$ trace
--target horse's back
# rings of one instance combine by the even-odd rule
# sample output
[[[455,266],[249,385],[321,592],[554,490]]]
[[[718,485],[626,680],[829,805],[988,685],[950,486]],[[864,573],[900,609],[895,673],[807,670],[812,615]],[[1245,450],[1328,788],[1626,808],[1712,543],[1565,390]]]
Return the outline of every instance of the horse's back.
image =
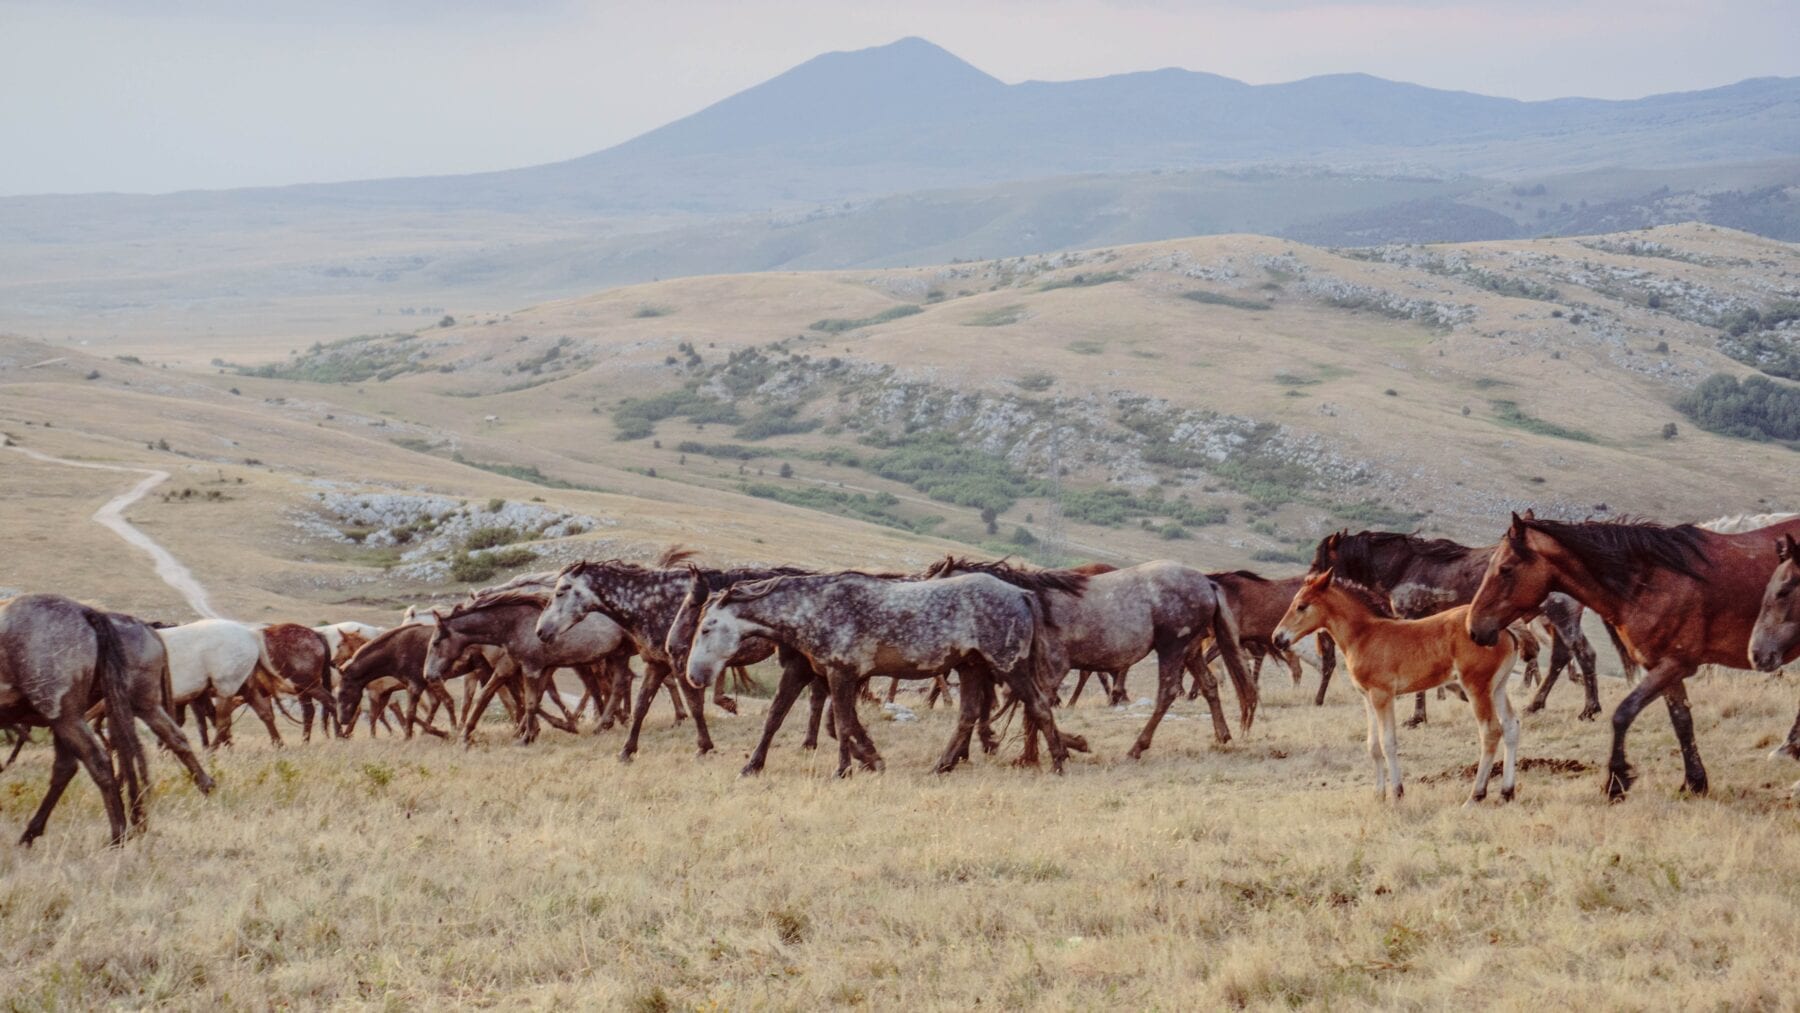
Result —
[[[52,720],[61,712],[64,700],[72,689],[85,693],[91,679],[97,654],[96,636],[86,620],[86,606],[60,595],[31,594],[15,598],[0,606],[0,710],[13,711],[23,702],[45,720]]]

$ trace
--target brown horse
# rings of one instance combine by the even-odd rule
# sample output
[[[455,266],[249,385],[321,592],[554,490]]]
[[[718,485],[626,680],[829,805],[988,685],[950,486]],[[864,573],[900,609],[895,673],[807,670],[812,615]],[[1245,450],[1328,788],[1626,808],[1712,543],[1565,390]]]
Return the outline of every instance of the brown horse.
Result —
[[[1745,534],[1718,535],[1691,525],[1664,526],[1646,522],[1559,522],[1516,515],[1491,560],[1468,617],[1469,633],[1480,643],[1493,643],[1501,628],[1531,613],[1549,592],[1569,594],[1615,627],[1634,661],[1647,668],[1647,675],[1620,703],[1612,715],[1613,739],[1605,791],[1614,800],[1624,796],[1634,778],[1625,750],[1626,734],[1640,710],[1662,696],[1684,758],[1684,789],[1697,795],[1707,791],[1706,773],[1694,739],[1684,680],[1703,664],[1742,666],[1762,599],[1778,561],[1773,544],[1781,537],[1800,533],[1800,517]]]
[[[1329,568],[1341,576],[1386,597],[1398,617],[1420,618],[1472,601],[1495,546],[1471,547],[1446,539],[1428,539],[1396,532],[1365,531],[1351,534],[1346,531],[1331,534],[1320,542],[1309,571],[1315,574]],[[1565,595],[1551,594],[1542,603],[1541,611],[1552,629],[1552,669],[1525,712],[1532,713],[1542,709],[1563,665],[1572,655],[1578,664],[1586,697],[1579,719],[1590,720],[1600,713],[1594,652],[1581,628],[1582,607]],[[1514,630],[1526,665],[1524,680],[1527,687],[1537,681],[1537,640],[1524,629]],[[1425,722],[1425,702],[1422,694],[1416,698],[1411,726]],[[1620,653],[1630,679],[1635,669],[1621,646]]]
[[[448,739],[448,734],[432,725],[429,719],[421,723],[417,719],[418,707],[428,697],[435,698],[446,710],[453,726],[456,720],[454,707],[447,691],[440,682],[427,682],[423,676],[425,659],[434,628],[425,624],[406,624],[385,631],[359,651],[343,669],[337,692],[339,736],[348,737],[365,689],[385,677],[397,678],[406,686],[410,697],[404,731],[405,737],[410,739],[416,725],[432,735]]]
[[[1251,658],[1253,679],[1258,679],[1265,656],[1273,655],[1288,666],[1293,683],[1297,686],[1302,682],[1302,669],[1296,652],[1275,645],[1273,638],[1275,629],[1304,582],[1304,574],[1282,579],[1267,578],[1248,570],[1209,573],[1238,621],[1239,643]],[[1321,631],[1317,637],[1321,679],[1315,698],[1316,707],[1323,704],[1336,663],[1335,645],[1328,632]],[[1217,644],[1210,644],[1203,663],[1208,663],[1217,656]]]
[[[1504,740],[1505,751],[1501,798],[1511,800],[1516,784],[1518,721],[1504,692],[1517,652],[1517,637],[1506,630],[1487,646],[1478,645],[1465,630],[1467,605],[1415,620],[1383,618],[1378,597],[1343,581],[1334,581],[1331,569],[1307,578],[1274,632],[1275,644],[1283,647],[1316,630],[1327,629],[1343,650],[1350,680],[1364,696],[1368,723],[1367,746],[1375,765],[1377,796],[1398,800],[1404,791],[1397,750],[1394,703],[1400,695],[1421,692],[1457,678],[1465,687],[1479,730],[1480,756],[1469,805],[1484,800],[1497,746]]]

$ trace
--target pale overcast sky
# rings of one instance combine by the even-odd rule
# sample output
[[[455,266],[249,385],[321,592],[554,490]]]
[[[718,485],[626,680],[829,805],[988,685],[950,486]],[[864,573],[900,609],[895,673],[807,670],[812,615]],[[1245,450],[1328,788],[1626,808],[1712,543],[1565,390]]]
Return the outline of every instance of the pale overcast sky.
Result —
[[[105,190],[144,192],[500,169],[566,158],[609,146],[759,82],[821,52],[879,45],[910,34],[925,37],[1005,81],[1069,79],[1175,66],[1264,83],[1346,71],[1529,100],[1571,95],[1616,98],[1716,86],[1755,76],[1800,74],[1800,0],[1224,0],[894,0],[890,2],[711,0],[611,3],[569,0],[344,0],[0,0],[0,194]]]

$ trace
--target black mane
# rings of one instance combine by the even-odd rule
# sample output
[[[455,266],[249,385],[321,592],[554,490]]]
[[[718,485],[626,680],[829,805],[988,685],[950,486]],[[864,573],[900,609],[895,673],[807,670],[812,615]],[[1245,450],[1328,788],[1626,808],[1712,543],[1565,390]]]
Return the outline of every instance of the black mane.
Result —
[[[1669,570],[1696,580],[1705,580],[1696,565],[1706,557],[1703,548],[1707,533],[1693,524],[1666,526],[1652,522],[1635,520],[1570,522],[1534,519],[1520,521],[1527,528],[1548,536],[1577,558],[1595,579],[1612,594],[1626,596],[1633,593],[1638,579],[1646,568]]]
[[[1444,563],[1458,562],[1479,550],[1448,539],[1426,539],[1415,534],[1366,530],[1358,533],[1338,535],[1334,552],[1329,548],[1330,536],[1319,543],[1311,567],[1313,573],[1331,569],[1338,575],[1371,588],[1389,585],[1400,569],[1413,559]]]

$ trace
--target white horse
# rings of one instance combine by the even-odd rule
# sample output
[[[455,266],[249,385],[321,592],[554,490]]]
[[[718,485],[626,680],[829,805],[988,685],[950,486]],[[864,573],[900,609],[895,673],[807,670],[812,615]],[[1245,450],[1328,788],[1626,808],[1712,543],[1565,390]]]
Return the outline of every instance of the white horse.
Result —
[[[286,683],[264,659],[264,640],[256,627],[223,619],[207,619],[158,631],[165,644],[169,660],[172,703],[176,705],[190,704],[209,694],[219,723],[213,746],[230,739],[229,701],[241,695],[264,722],[275,745],[282,743],[267,692],[275,690],[293,693],[298,689]]]
[[[1721,534],[1733,534],[1751,532],[1787,520],[1796,516],[1795,512],[1776,512],[1772,513],[1728,515],[1699,523],[1695,526]]]

